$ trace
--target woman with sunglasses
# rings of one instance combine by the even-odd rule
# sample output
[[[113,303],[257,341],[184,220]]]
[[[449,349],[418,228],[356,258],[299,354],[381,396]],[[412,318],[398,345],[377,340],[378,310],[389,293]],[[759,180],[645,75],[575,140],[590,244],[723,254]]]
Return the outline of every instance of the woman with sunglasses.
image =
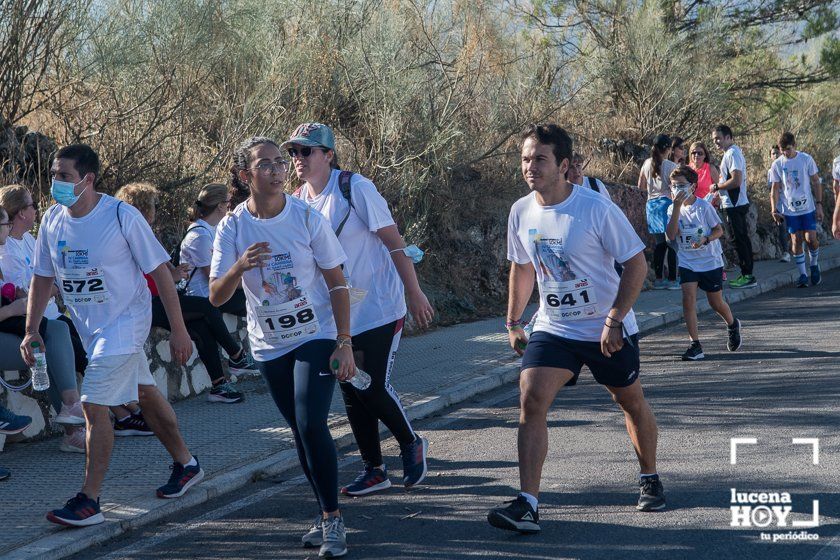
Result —
[[[350,339],[350,313],[349,292],[341,268],[346,256],[324,217],[301,201],[284,193],[288,165],[276,143],[268,138],[255,137],[248,140],[236,151],[234,170],[238,180],[249,185],[250,197],[222,219],[217,229],[210,275],[210,300],[216,307],[226,302],[241,284],[244,288],[251,350],[279,410],[291,428],[302,468],[319,502],[321,512],[302,540],[305,546],[320,546],[321,557],[343,556],[347,550],[344,524],[339,511],[336,448],[327,423],[336,378],[342,382],[355,376]]]
[[[390,383],[390,375],[407,311],[411,314],[419,327],[426,328],[433,317],[434,311],[420,287],[412,264],[422,253],[415,247],[406,247],[386,202],[369,178],[339,170],[333,132],[328,126],[318,123],[306,123],[299,126],[283,145],[291,156],[297,175],[304,185],[294,194],[326,217],[348,257],[343,270],[351,286],[351,332],[354,355],[358,368],[368,373],[372,380],[370,386],[361,390],[349,384],[341,384],[342,393],[352,430],[365,466],[356,479],[342,488],[342,494],[361,496],[391,487],[382,455],[379,430],[379,420],[386,425],[400,445],[403,467],[403,485],[407,488],[420,483],[427,474],[426,455],[429,442],[414,432],[395,390]]]
[[[705,199],[710,192],[711,185],[717,183],[719,179],[719,170],[710,162],[709,151],[703,142],[695,142],[691,144],[689,152],[690,160],[689,166],[697,173],[698,179],[694,195],[698,198]]]

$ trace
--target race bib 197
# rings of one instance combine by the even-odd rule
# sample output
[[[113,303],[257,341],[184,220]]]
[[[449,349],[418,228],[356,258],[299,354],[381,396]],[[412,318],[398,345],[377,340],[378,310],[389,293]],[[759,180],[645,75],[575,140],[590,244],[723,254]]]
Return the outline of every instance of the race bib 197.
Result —
[[[109,302],[110,294],[105,283],[104,272],[100,267],[77,269],[58,269],[59,285],[64,303],[71,306],[99,304]]]
[[[803,196],[790,199],[788,205],[791,210],[793,214],[798,214],[806,212],[809,205],[809,200],[807,196]]]
[[[542,309],[547,313],[550,320],[557,321],[577,320],[592,317],[597,314],[597,302],[592,284],[587,278],[559,282],[543,281],[540,286],[541,302]]]
[[[313,307],[305,295],[294,300],[279,305],[257,306],[256,311],[256,317],[266,342],[273,344],[289,342],[293,340],[304,340],[317,333],[320,329],[319,323]]]

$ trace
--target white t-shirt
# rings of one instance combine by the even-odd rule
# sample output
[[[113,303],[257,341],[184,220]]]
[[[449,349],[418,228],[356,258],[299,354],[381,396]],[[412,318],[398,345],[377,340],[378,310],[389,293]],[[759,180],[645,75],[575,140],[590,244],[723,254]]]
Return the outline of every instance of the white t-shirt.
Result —
[[[189,225],[187,232],[180,246],[180,262],[192,265],[196,270],[191,272],[191,278],[187,287],[186,294],[192,296],[209,297],[209,277],[199,267],[211,266],[216,228],[212,226],[203,219],[199,219]]]
[[[0,271],[2,271],[4,282],[9,282],[28,291],[34,271],[34,260],[36,240],[29,232],[25,232],[20,240],[13,238],[10,234],[7,238],[5,246],[5,253],[0,261]],[[54,298],[51,297],[44,312],[44,317],[51,320],[58,318],[60,313]]]
[[[569,197],[561,203],[553,206],[541,206],[532,193],[518,200],[510,211],[508,226],[508,259],[518,264],[531,263],[535,268],[541,301],[534,329],[570,339],[582,341],[599,341],[606,317],[618,293],[619,277],[613,266],[614,260],[623,263],[644,250],[644,245],[619,207],[587,188],[576,186]],[[634,313],[631,309],[624,319],[625,328],[630,335],[638,332]]]
[[[832,176],[835,181],[840,181],[840,155],[834,159],[832,169]]]
[[[648,158],[643,164],[641,170],[647,179],[647,188],[648,200],[651,200],[663,197],[672,198],[670,188],[670,175],[673,170],[677,168],[676,164],[669,160],[663,160],[661,164],[659,177],[654,177],[653,168],[653,158]]]
[[[719,184],[727,181],[732,177],[734,170],[739,170],[742,174],[742,178],[740,187],[732,189],[718,191],[721,202],[721,208],[730,208],[749,204],[747,192],[747,175],[745,159],[741,150],[737,145],[732,144],[725,152],[721,161]]]
[[[353,208],[338,238],[347,257],[344,267],[344,273],[353,287],[367,292],[364,299],[351,307],[351,335],[355,336],[371,329],[385,325],[405,316],[407,311],[404,295],[404,287],[388,250],[376,234],[378,230],[395,224],[387,203],[370,180],[358,174],[353,174],[351,181],[351,197]],[[333,170],[328,184],[318,196],[310,199],[308,188],[303,187],[296,195],[326,217],[334,232],[347,214],[350,205],[341,193],[339,185],[340,170]]]
[[[57,204],[49,208],[45,213],[36,243],[34,274],[55,279],[90,358],[136,353],[143,350],[151,325],[151,296],[143,273],[147,274],[169,260],[169,256],[156,238],[147,222],[137,209],[103,193],[92,211],[82,218],[72,218],[65,207]]]
[[[603,182],[596,178],[593,178],[594,181],[599,190],[598,191],[600,194],[612,202],[611,196],[608,189]],[[582,181],[580,186],[591,189],[590,178],[586,176],[582,176]]]
[[[263,268],[255,268],[244,273],[242,280],[246,300],[249,341],[255,360],[265,362],[284,355],[311,339],[334,339],[337,334],[327,286],[319,269],[331,269],[343,263],[346,257],[338,241],[323,216],[309,208],[305,202],[285,194],[286,200],[285,208],[276,216],[269,219],[258,219],[247,210],[247,203],[241,203],[221,221],[217,228],[211,267],[210,278],[220,278],[230,270],[238,258],[255,242],[269,242],[271,257]]]
[[[790,216],[804,214],[815,211],[816,207],[814,201],[810,178],[818,173],[817,165],[809,154],[802,152],[797,152],[796,157],[789,159],[783,155],[773,162],[771,167],[770,180],[774,183],[781,183],[784,198],[779,207],[784,215]]]
[[[695,272],[703,272],[717,269],[723,266],[722,249],[719,240],[713,240],[707,245],[702,245],[695,250],[692,246],[693,242],[698,242],[704,236],[709,236],[713,228],[720,224],[720,220],[713,206],[708,201],[695,197],[695,201],[690,205],[683,204],[680,209],[679,230],[676,240],[679,266],[684,267]],[[668,208],[669,220],[673,212],[673,205]]]

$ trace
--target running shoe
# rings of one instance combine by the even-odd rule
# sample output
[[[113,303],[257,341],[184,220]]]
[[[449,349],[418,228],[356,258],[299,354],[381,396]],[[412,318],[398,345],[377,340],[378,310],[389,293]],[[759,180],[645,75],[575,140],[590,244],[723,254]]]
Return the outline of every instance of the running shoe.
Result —
[[[23,431],[30,426],[32,422],[32,418],[28,416],[16,414],[4,407],[0,406],[0,434],[9,435],[17,434]]]
[[[487,518],[489,523],[494,527],[507,530],[516,531],[526,534],[532,534],[540,531],[539,520],[539,513],[535,511],[524,497],[520,495],[516,499],[504,502],[511,505],[492,509],[488,514]]]
[[[388,477],[386,470],[378,468],[366,463],[364,468],[351,484],[341,488],[341,493],[345,495],[354,496],[363,496],[377,491],[384,490],[391,487],[391,482]]]
[[[172,472],[168,481],[165,485],[157,489],[157,496],[160,498],[176,498],[181,496],[194,485],[201,481],[204,476],[204,472],[201,468],[196,457],[196,466],[185,466],[179,463],[175,462],[170,466]]]
[[[821,282],[821,271],[818,264],[810,266],[811,280],[811,286],[818,286]]]
[[[104,522],[104,518],[100,509],[99,500],[90,499],[86,494],[80,492],[75,497],[68,500],[63,508],[50,511],[46,516],[47,520],[53,523],[73,527],[81,527],[93,525]]]
[[[70,406],[62,404],[61,409],[55,420],[58,424],[79,426],[86,425],[81,402],[77,402]]]
[[[670,280],[666,282],[666,289],[669,290],[681,290],[681,286],[678,280],[676,280],[670,281]]]
[[[738,289],[751,288],[757,286],[757,281],[753,275],[740,275],[739,277],[729,283],[730,287]]]
[[[334,558],[343,556],[347,554],[346,535],[346,529],[341,515],[326,520],[323,524],[323,541],[320,548],[319,556],[323,558]]]
[[[656,290],[663,290],[667,288],[667,281],[663,279],[655,279],[653,283],[653,289]]]
[[[694,361],[701,360],[705,358],[702,347],[699,341],[692,341],[688,349],[682,354],[681,359],[684,361]]]
[[[640,480],[640,495],[637,507],[636,509],[640,511],[654,511],[664,509],[665,505],[665,499],[663,486],[657,475],[650,477],[642,477]]]
[[[742,341],[740,332],[741,326],[740,320],[736,318],[733,325],[727,327],[727,333],[728,339],[727,344],[727,348],[731,353],[739,349]]]
[[[83,454],[86,453],[86,430],[82,428],[73,431],[72,433],[64,435],[60,444],[59,449],[62,452],[75,453],[79,453]]]
[[[132,436],[151,436],[155,434],[147,424],[141,412],[137,412],[123,420],[115,420],[114,425],[114,430],[115,436],[121,437]]]
[[[808,287],[808,281],[809,283],[808,276],[805,274],[801,274],[798,279],[796,283],[796,287],[799,288],[804,288]]]
[[[10,477],[12,472],[5,468],[1,467],[0,468],[0,480],[4,480]]]
[[[779,260],[779,262],[785,263],[789,263],[791,259],[791,256],[789,252],[785,251]]]
[[[229,357],[228,359],[229,372],[239,374],[255,372],[258,371],[256,364],[249,354],[244,349],[239,359],[235,360]]]
[[[218,402],[231,404],[243,401],[243,394],[234,390],[232,382],[224,382],[213,387],[208,394],[207,399],[210,402]]]
[[[311,526],[301,539],[304,547],[313,547],[320,546],[323,542],[323,517],[319,514]]]
[[[416,485],[423,481],[427,473],[427,463],[426,458],[428,447],[428,440],[418,435],[415,435],[415,441],[405,446],[401,446],[401,455],[403,463],[403,477],[404,487],[408,488]]]

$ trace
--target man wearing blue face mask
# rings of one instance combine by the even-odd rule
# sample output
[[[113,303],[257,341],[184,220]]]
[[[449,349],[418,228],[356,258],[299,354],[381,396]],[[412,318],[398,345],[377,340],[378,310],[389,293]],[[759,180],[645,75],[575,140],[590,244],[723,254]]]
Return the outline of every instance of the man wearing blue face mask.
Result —
[[[348,257],[343,269],[350,287],[352,343],[357,366],[371,376],[371,386],[360,391],[347,382],[340,385],[348,416],[364,465],[356,479],[340,489],[346,495],[363,496],[392,486],[382,456],[379,432],[379,420],[385,424],[400,444],[403,463],[403,483],[406,488],[417,485],[425,478],[427,471],[426,454],[428,442],[413,431],[397,394],[389,381],[407,310],[420,328],[427,328],[435,312],[419,285],[413,265],[421,260],[424,253],[414,245],[406,246],[394,221],[386,202],[368,178],[338,168],[334,135],[331,127],[318,123],[306,123],[299,126],[282,146],[287,149],[297,174],[305,184],[294,194],[326,217]]]
[[[729,351],[737,350],[741,346],[740,321],[734,317],[722,294],[723,284],[723,260],[719,239],[723,234],[723,229],[716,212],[709,202],[693,195],[699,178],[696,171],[688,166],[682,165],[672,171],[670,178],[672,188],[673,204],[668,210],[669,219],[666,228],[667,239],[677,244],[677,251],[684,317],[691,342],[689,347],[680,357],[685,361],[694,361],[706,358],[699,340],[696,307],[697,287],[705,292],[710,305],[727,324],[727,347]]]
[[[30,289],[25,337],[20,347],[25,361],[34,365],[31,343],[43,344],[37,329],[51,294],[51,287],[57,282],[72,319],[85,345],[89,359],[81,394],[88,433],[85,479],[81,491],[61,508],[47,513],[50,522],[73,527],[93,525],[105,521],[99,506],[100,490],[109,464],[114,436],[108,408],[139,400],[146,421],[174,460],[170,481],[156,491],[159,498],[179,497],[203,478],[204,472],[183,441],[172,407],[155,386],[144,350],[151,323],[150,295],[142,273],[150,274],[158,284],[161,298],[171,325],[170,347],[173,358],[183,365],[191,354],[192,348],[167,266],[170,257],[156,239],[146,221],[136,208],[93,190],[100,169],[99,156],[87,145],[72,145],[58,150],[52,166],[52,194],[58,203],[47,210],[43,218],[36,245],[33,277]]]

